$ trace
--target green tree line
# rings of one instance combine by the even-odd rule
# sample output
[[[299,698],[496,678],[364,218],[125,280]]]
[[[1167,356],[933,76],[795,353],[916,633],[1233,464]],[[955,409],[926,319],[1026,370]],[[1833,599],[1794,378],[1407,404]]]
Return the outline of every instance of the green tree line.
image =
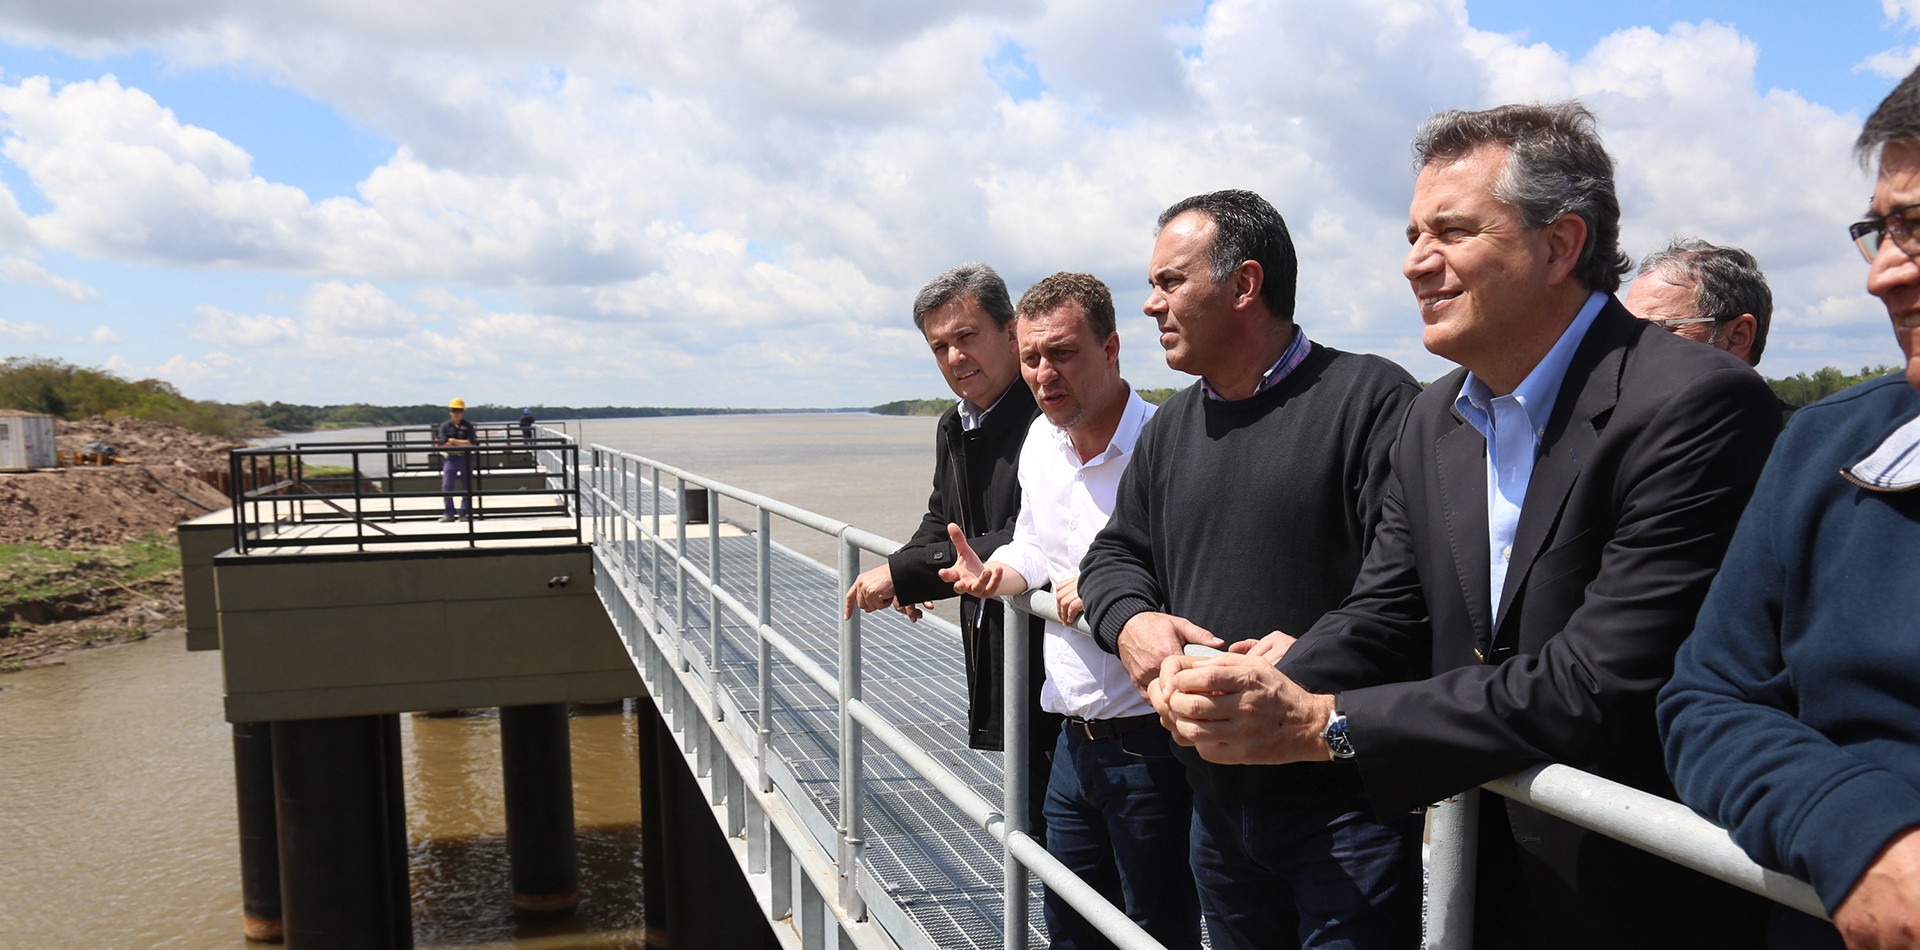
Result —
[[[335,428],[428,425],[448,418],[445,404],[382,406],[364,404],[321,406],[257,401],[239,405],[189,399],[168,382],[152,379],[129,381],[108,371],[75,366],[58,360],[15,357],[0,360],[0,408],[47,414],[68,421],[100,416],[115,418],[129,417],[164,422],[228,438],[256,430],[307,431]],[[794,410],[708,408],[590,406],[532,406],[533,415],[539,420],[759,413]],[[473,422],[518,421],[523,406],[470,405],[466,416]]]

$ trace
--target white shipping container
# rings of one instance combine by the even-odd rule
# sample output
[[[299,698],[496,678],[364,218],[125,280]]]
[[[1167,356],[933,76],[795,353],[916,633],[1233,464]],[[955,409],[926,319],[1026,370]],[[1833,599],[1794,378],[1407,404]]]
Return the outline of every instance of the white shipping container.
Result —
[[[15,410],[0,410],[0,471],[25,471],[37,468],[51,468],[57,464],[53,418],[47,415],[27,413]]]

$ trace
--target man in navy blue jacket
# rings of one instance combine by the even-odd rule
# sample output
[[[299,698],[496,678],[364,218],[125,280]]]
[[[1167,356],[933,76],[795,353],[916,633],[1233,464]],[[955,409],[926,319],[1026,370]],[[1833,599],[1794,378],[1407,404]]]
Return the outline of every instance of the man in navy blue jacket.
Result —
[[[1914,635],[1920,600],[1913,558],[1920,544],[1920,405],[1920,126],[1920,69],[1905,78],[1870,117],[1855,146],[1864,164],[1878,155],[1878,176],[1868,216],[1849,230],[1871,265],[1867,287],[1886,304],[1907,371],[1862,384],[1798,412],[1771,456],[1658,709],[1669,768],[1683,801],[1730,829],[1735,840],[1761,863],[1810,881],[1835,925],[1780,908],[1773,911],[1771,946],[1877,948],[1920,947],[1920,643]]]

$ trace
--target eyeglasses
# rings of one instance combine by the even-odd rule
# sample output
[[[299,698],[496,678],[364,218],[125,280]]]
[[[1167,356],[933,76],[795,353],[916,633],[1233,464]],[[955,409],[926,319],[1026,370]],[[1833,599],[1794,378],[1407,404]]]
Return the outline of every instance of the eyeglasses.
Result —
[[[1873,215],[1849,226],[1848,231],[1856,246],[1869,264],[1874,261],[1886,238],[1891,237],[1896,247],[1909,257],[1920,257],[1920,234],[1915,233],[1915,218],[1920,209],[1920,203],[1896,209],[1885,215]]]
[[[1710,322],[1716,322],[1718,318],[1710,316],[1703,317],[1657,319],[1650,321],[1664,328],[1673,331],[1682,326]]]

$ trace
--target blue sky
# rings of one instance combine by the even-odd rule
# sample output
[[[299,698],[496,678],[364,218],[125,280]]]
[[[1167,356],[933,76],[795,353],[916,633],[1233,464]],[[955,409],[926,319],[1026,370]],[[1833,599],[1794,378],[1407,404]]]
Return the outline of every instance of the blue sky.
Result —
[[[1885,322],[1843,237],[1870,187],[1845,152],[1860,119],[1915,59],[1917,4],[1386,2],[990,0],[883,8],[853,0],[748,1],[725,9],[605,0],[527,9],[506,0],[381,6],[298,1],[265,6],[179,0],[138,11],[86,1],[0,12],[0,355],[49,357],[172,381],[191,396],[232,401],[435,403],[452,395],[499,404],[851,406],[943,392],[906,308],[920,281],[963,259],[993,262],[1016,291],[1052,270],[1090,270],[1112,283],[1122,314],[1123,366],[1137,385],[1179,385],[1138,311],[1153,213],[1183,195],[1230,185],[1261,190],[1291,221],[1302,253],[1301,322],[1318,341],[1391,356],[1425,379],[1448,367],[1423,351],[1399,261],[1409,180],[1404,142],[1430,110],[1579,95],[1594,107],[1620,165],[1627,250],[1638,256],[1679,232],[1754,249],[1780,304],[1766,374],[1893,361]]]

